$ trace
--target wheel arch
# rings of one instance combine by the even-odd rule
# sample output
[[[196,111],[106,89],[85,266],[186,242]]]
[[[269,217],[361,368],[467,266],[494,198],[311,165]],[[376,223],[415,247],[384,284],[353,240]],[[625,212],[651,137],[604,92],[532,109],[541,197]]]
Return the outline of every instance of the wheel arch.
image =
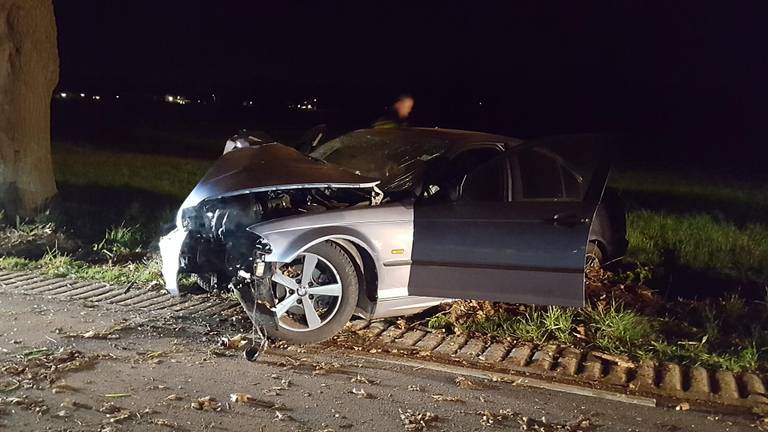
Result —
[[[360,293],[358,297],[358,308],[367,313],[371,312],[378,296],[379,269],[374,248],[359,231],[347,226],[336,226],[332,227],[322,227],[301,232],[292,231],[293,235],[287,236],[285,232],[266,233],[262,235],[273,247],[274,252],[267,256],[267,261],[280,262],[289,262],[301,253],[315,245],[327,241],[338,245],[351,259],[357,272],[358,282]]]

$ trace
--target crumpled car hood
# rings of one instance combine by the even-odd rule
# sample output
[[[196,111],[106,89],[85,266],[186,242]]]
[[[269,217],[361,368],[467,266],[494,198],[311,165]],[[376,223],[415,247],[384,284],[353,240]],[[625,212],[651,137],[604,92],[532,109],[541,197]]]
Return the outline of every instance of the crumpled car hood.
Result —
[[[205,199],[222,197],[269,190],[317,187],[340,187],[359,188],[372,187],[379,183],[378,180],[362,176],[334,165],[311,159],[293,148],[277,143],[271,143],[253,147],[241,148],[226,153],[219,158],[198,183],[183,203],[181,209],[195,206]]]

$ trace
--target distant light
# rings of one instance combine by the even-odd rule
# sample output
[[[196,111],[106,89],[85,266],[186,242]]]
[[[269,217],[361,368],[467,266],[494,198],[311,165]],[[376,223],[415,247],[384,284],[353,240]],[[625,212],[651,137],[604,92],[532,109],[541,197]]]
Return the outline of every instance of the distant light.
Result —
[[[174,96],[170,95],[166,95],[165,98],[166,101],[169,102],[174,102]]]
[[[313,102],[317,102],[317,99],[315,98],[314,97]]]
[[[84,97],[87,95],[84,93],[80,93],[80,97]]]
[[[482,103],[484,102],[480,101],[477,103],[481,106],[484,104]]]
[[[93,95],[93,99],[98,100],[102,99],[101,98],[99,95],[95,95],[94,97]]]
[[[61,98],[65,98],[69,95],[65,92],[61,92],[60,95]]]
[[[307,107],[307,109],[311,109],[314,107],[310,104],[308,104]]]
[[[116,95],[115,98],[118,99],[121,97],[118,95]]]

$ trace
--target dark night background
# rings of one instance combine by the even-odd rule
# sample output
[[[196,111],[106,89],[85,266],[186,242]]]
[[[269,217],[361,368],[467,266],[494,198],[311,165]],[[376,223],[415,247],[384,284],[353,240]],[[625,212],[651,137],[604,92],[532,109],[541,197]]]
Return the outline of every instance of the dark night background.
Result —
[[[227,137],[240,128],[259,128],[287,137],[316,123],[326,123],[337,133],[367,126],[402,91],[416,96],[415,125],[485,130],[520,137],[578,132],[607,132],[622,135],[626,160],[700,164],[725,169],[761,169],[759,154],[766,137],[768,50],[767,2],[561,2],[439,2],[435,3],[339,2],[55,1],[55,7],[58,27],[61,70],[59,90],[106,95],[102,103],[56,101],[53,107],[54,141],[80,141],[132,151],[179,151],[170,141],[190,136],[211,146],[185,148],[190,155],[216,153]],[[216,103],[173,107],[156,99],[169,92],[209,101],[215,93]],[[320,99],[319,112],[288,111],[286,106],[309,97]],[[243,100],[254,100],[254,106],[242,107]],[[119,102],[106,96],[120,94]]]

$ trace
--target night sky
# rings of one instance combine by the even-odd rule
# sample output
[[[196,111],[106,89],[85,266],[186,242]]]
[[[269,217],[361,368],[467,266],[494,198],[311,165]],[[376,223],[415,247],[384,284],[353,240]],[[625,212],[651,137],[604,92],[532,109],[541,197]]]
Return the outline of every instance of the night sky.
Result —
[[[415,94],[418,119],[502,130],[521,128],[530,134],[583,130],[601,130],[686,136],[687,146],[712,145],[726,139],[745,147],[764,142],[768,67],[768,2],[656,2],[654,7],[641,2],[435,2],[304,2],[55,1],[61,65],[60,87],[92,89],[105,92],[188,93],[205,94],[214,91],[234,99],[254,96],[273,101],[312,93],[343,109],[367,102],[385,105],[400,91]]]

